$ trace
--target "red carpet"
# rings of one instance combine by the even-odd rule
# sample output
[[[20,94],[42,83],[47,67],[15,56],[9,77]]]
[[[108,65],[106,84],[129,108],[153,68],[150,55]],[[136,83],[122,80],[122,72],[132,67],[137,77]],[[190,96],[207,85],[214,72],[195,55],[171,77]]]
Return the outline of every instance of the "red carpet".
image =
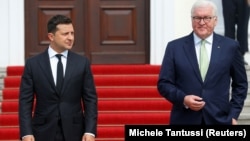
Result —
[[[97,141],[124,141],[124,124],[168,124],[170,115],[171,103],[162,98],[157,91],[156,86],[160,66],[146,65],[93,65],[92,68],[97,89],[98,99],[98,110],[99,114],[98,121],[98,134]],[[19,137],[18,109],[18,101],[20,78],[23,71],[23,66],[11,66],[7,68],[7,75],[4,79],[4,87],[2,91],[3,95],[3,100],[1,104],[2,113],[0,113],[0,141],[17,141]]]

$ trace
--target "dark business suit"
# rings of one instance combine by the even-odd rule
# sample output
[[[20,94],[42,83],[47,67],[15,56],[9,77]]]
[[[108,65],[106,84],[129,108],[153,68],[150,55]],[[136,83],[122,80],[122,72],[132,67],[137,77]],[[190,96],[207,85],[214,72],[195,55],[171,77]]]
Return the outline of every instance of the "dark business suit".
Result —
[[[243,55],[247,52],[249,51],[248,46],[248,33],[249,13],[249,5],[247,4],[247,0],[222,0],[223,13],[224,21],[224,26],[225,31],[224,35],[231,38],[239,41],[240,45],[241,54]]]
[[[190,124],[202,124],[202,117],[206,124],[232,124],[232,117],[237,119],[242,109],[247,92],[248,86],[246,72],[242,57],[238,50],[239,44],[235,41],[231,39],[214,33],[212,48],[211,59],[205,80],[203,81],[200,74],[195,48],[193,34],[194,33],[168,43],[162,64],[158,82],[158,90],[162,96],[170,101],[173,105],[171,113],[170,124],[181,124],[185,125]],[[183,103],[184,97],[188,94],[193,94],[202,97],[205,102],[205,107],[199,111],[193,111],[185,107]],[[229,92],[231,81],[230,81],[232,77],[232,98],[229,102]]]
[[[97,114],[97,97],[89,61],[84,57],[70,51],[68,52],[67,63],[63,86],[61,94],[58,93],[53,79],[48,53],[48,49],[46,51],[38,55],[27,60],[22,78],[20,89],[19,107],[20,125],[21,136],[33,134],[36,141],[54,141],[59,119],[61,120],[61,125],[64,132],[65,141],[80,141],[84,132],[88,132],[96,134]],[[34,108],[34,117],[32,118],[29,112],[32,107],[34,97],[36,97],[36,105]],[[83,97],[84,109],[84,114],[83,112],[82,101]]]

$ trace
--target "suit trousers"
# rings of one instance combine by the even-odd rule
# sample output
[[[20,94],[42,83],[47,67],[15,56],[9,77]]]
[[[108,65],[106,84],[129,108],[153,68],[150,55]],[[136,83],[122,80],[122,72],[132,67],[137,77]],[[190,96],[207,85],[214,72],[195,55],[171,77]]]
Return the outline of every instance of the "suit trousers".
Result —
[[[246,51],[247,52],[249,51],[248,46],[248,33],[249,15],[250,9],[248,4],[247,4],[246,0],[222,0],[223,12],[224,20],[225,32],[225,36],[229,37],[238,41],[239,41],[241,54],[244,55]]]

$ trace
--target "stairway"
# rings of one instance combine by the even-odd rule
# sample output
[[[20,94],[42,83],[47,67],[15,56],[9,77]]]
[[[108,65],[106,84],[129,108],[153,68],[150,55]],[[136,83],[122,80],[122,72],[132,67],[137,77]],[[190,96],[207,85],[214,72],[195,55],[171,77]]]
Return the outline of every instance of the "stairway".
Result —
[[[169,119],[171,104],[159,95],[156,86],[160,66],[146,65],[93,65],[92,68],[96,85],[98,96],[98,111],[99,115],[98,120],[98,128],[97,130],[98,134],[97,141],[124,141],[124,124],[169,124]],[[0,83],[2,86],[2,90],[0,93],[1,98],[0,105],[1,110],[0,113],[0,141],[17,141],[19,137],[18,118],[18,99],[20,79],[23,70],[23,66],[11,66],[6,68],[5,75],[2,74],[2,79]]]
[[[124,141],[124,124],[168,124],[170,112],[171,104],[161,97],[158,93],[156,87],[156,83],[160,67],[161,66],[143,65],[110,65],[106,66],[100,65],[94,65],[92,68],[99,98],[98,134],[97,141]],[[17,111],[18,88],[20,81],[20,76],[23,70],[23,66],[12,66],[14,67],[0,68],[0,122],[0,141],[18,141],[19,133]],[[248,96],[246,100],[245,105],[238,121],[240,125],[250,125],[250,92],[248,92]],[[250,67],[246,66],[248,78],[250,78]]]

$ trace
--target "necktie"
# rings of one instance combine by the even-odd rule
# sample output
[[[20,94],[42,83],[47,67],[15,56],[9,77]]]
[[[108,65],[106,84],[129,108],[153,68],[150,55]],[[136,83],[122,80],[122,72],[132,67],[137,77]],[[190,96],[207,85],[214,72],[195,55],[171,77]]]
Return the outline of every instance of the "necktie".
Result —
[[[61,92],[61,90],[63,83],[63,65],[61,61],[61,58],[62,54],[56,54],[57,59],[58,57],[57,70],[57,76],[56,87],[59,93]]]
[[[205,46],[205,42],[207,41],[203,40],[201,41],[200,54],[200,72],[203,80],[204,82],[207,71],[209,63],[207,53]]]

